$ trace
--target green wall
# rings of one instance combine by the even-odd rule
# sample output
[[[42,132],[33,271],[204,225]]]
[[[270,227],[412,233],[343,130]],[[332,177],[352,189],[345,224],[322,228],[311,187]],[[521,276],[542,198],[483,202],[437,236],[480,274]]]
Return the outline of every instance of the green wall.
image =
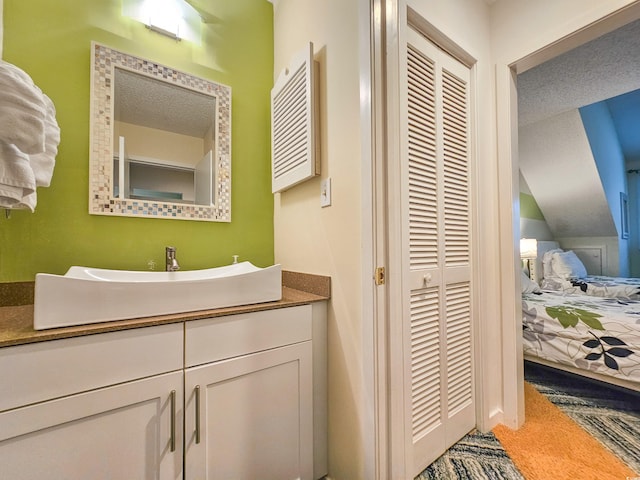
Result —
[[[13,211],[10,219],[0,216],[0,282],[31,281],[37,272],[64,273],[72,264],[106,268],[147,270],[149,261],[155,261],[158,269],[164,269],[164,246],[177,246],[182,269],[205,268],[230,263],[233,253],[260,266],[273,264],[273,201],[270,176],[270,93],[273,71],[273,9],[268,0],[208,0],[202,3],[215,17],[213,22],[203,25],[202,47],[186,41],[179,42],[150,31],[138,22],[121,16],[121,0],[4,0],[4,46],[3,59],[25,70],[54,102],[61,131],[61,140],[51,187],[38,189],[38,204],[35,212]],[[232,222],[227,223],[88,215],[90,54],[92,40],[232,87]]]
[[[520,204],[520,217],[523,218],[537,220],[545,220],[545,219],[534,197],[528,194],[520,192],[519,196]]]

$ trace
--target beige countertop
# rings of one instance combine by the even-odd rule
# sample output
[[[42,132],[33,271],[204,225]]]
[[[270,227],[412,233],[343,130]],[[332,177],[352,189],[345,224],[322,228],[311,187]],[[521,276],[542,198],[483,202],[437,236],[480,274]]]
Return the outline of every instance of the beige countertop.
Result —
[[[151,326],[229,315],[296,306],[330,299],[330,277],[283,271],[283,280],[282,299],[278,301],[242,306],[149,317],[57,328],[37,331],[33,327],[33,304],[0,306],[0,347],[12,346],[44,341]]]

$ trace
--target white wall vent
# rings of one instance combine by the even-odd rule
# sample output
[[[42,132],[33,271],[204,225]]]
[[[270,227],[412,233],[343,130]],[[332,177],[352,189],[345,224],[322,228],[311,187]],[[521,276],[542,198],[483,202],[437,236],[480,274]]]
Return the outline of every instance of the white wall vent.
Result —
[[[319,143],[317,139],[317,102],[316,73],[317,67],[313,59],[313,45],[311,41],[305,49],[293,57],[288,67],[281,72],[271,92],[272,165],[272,193],[280,192],[320,174],[320,157],[318,151]]]

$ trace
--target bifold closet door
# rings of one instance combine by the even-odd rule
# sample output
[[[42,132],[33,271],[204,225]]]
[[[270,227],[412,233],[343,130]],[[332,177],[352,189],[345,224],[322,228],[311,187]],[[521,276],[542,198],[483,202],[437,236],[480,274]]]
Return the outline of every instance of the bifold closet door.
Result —
[[[409,473],[417,474],[475,426],[475,410],[473,390],[471,304],[471,266],[469,100],[470,70],[413,29],[408,28],[401,77],[401,204],[403,256],[402,276],[403,288],[403,331],[405,372],[406,448]]]

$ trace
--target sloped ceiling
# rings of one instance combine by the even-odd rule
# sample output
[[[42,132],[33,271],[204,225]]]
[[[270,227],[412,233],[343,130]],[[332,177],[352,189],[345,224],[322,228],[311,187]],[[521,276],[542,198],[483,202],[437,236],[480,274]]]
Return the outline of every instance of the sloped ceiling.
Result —
[[[577,108],[606,100],[614,122],[622,149],[626,160],[640,159],[640,57],[640,21],[636,21],[518,75],[518,99],[520,136],[522,141],[529,142],[525,137],[532,131],[540,131],[563,116],[574,120],[578,117]],[[613,236],[617,234],[593,158],[589,153],[581,155],[573,154],[572,163],[558,165],[559,157],[551,152],[542,160],[542,153],[550,146],[539,143],[540,155],[520,155],[520,169],[555,238],[578,236]],[[584,132],[580,125],[570,121],[560,133],[584,147],[584,139],[577,140]],[[545,173],[554,172],[562,181],[550,181]]]
[[[606,237],[617,236],[617,232],[595,162],[592,157],[589,142],[582,124],[581,116],[576,108],[541,121],[520,127],[519,149],[520,153],[520,171],[546,220],[553,237],[557,239],[565,237]]]

